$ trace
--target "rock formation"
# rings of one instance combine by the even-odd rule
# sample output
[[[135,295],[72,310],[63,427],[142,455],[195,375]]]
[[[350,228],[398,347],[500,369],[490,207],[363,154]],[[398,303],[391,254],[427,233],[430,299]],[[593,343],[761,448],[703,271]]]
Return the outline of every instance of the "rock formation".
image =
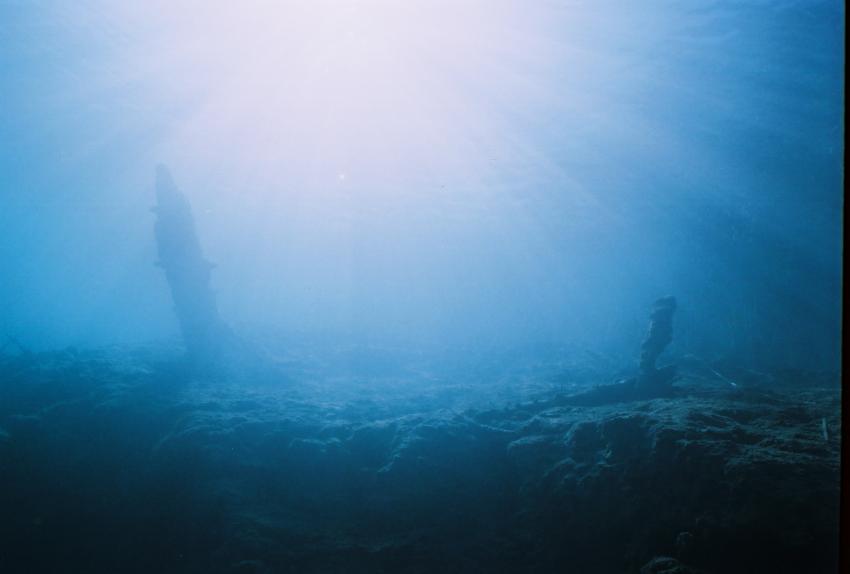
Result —
[[[659,369],[656,364],[658,358],[673,339],[672,320],[676,307],[676,297],[669,296],[657,300],[654,304],[650,317],[650,325],[648,334],[642,345],[640,365],[640,374],[637,379],[636,384],[638,391],[642,394],[662,394],[668,391],[671,384],[676,375],[676,368],[674,364]]]
[[[188,354],[193,360],[207,361],[216,357],[228,331],[219,316],[215,296],[210,284],[210,273],[214,265],[205,259],[197,236],[190,204],[176,186],[167,168],[159,164],[156,174],[156,189],[157,205],[151,209],[156,215],[155,230],[159,259],[157,263],[164,271],[170,288],[175,310]]]
[[[676,379],[677,373],[676,365],[668,365],[658,369],[656,363],[659,357],[672,340],[672,318],[676,308],[676,297],[669,296],[657,300],[654,304],[650,317],[649,333],[643,343],[640,364],[639,376],[613,384],[599,386],[589,391],[568,397],[562,402],[577,406],[595,406],[621,402],[669,396],[673,393],[672,382]]]

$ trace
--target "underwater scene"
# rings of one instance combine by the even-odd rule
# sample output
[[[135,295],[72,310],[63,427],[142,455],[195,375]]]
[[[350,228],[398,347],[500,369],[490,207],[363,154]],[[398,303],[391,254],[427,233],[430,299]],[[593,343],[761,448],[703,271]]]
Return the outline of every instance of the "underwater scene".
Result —
[[[849,537],[841,525],[842,394],[841,387],[845,4],[836,0],[274,0],[0,1],[0,574],[297,574],[434,573],[719,574],[839,572]]]

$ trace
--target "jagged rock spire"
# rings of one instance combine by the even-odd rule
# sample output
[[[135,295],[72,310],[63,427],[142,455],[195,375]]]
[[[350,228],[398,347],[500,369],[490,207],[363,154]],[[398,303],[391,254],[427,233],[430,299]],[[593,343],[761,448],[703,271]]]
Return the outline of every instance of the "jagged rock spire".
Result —
[[[672,341],[673,335],[672,321],[677,305],[675,297],[669,296],[657,300],[654,304],[650,317],[649,332],[641,347],[640,374],[638,378],[638,386],[646,391],[654,392],[663,390],[670,385],[676,375],[675,365],[668,366],[661,369],[657,368],[656,363],[659,356]]]
[[[224,335],[227,331],[219,316],[215,296],[210,285],[212,264],[205,259],[197,236],[190,204],[174,183],[169,171],[163,164],[156,168],[156,192],[157,204],[152,210],[157,216],[154,228],[159,258],[157,265],[163,269],[170,288],[175,310],[181,329],[185,345],[191,357],[203,360],[217,356]]]

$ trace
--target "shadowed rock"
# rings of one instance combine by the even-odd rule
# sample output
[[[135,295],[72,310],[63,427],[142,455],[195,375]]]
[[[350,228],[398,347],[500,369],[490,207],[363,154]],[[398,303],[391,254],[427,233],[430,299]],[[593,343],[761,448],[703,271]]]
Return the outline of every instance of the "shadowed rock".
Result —
[[[672,320],[676,307],[676,297],[669,296],[657,300],[654,304],[650,317],[650,323],[649,332],[642,346],[640,366],[640,374],[636,382],[639,393],[652,395],[666,393],[676,375],[676,365],[669,365],[660,369],[656,365],[658,358],[673,339]]]
[[[594,406],[612,403],[669,396],[673,393],[672,383],[677,375],[676,365],[669,365],[658,369],[656,365],[658,358],[672,340],[672,318],[676,308],[676,297],[669,296],[659,299],[654,303],[650,318],[649,332],[642,345],[639,376],[615,384],[599,386],[590,391],[566,398],[562,403],[580,406]]]
[[[193,360],[208,361],[217,357],[229,332],[219,317],[215,296],[210,285],[211,269],[215,266],[204,258],[197,236],[190,204],[176,186],[167,168],[159,164],[156,174],[156,192],[157,204],[152,210],[157,216],[154,230],[157,243],[159,259],[157,263],[164,271],[168,282],[187,352]]]

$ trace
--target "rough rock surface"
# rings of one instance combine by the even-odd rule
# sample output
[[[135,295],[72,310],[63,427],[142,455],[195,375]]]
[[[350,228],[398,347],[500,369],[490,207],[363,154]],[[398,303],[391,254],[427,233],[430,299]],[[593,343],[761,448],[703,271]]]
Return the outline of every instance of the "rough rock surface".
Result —
[[[438,400],[444,390],[420,388],[420,409],[355,398],[333,401],[297,389],[189,382],[175,365],[143,354],[112,357],[60,352],[48,355],[4,357],[0,365],[0,568],[4,572],[566,572],[833,572],[837,558],[840,400],[837,382],[793,373],[737,386],[685,373],[674,397],[590,407],[569,406],[567,396],[554,388],[540,400],[480,409],[454,408]]]

